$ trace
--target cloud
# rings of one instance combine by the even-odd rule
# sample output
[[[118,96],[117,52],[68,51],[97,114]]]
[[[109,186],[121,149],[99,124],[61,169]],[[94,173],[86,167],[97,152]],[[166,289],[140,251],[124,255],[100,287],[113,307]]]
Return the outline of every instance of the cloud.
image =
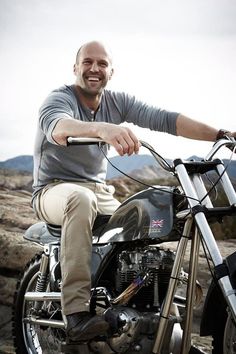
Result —
[[[22,37],[34,36],[35,41],[38,35],[39,41],[42,35],[45,42],[51,39],[57,40],[58,36],[63,37],[67,36],[68,39],[96,33],[105,33],[110,32],[119,34],[132,33],[153,33],[175,35],[184,35],[188,34],[193,35],[225,35],[236,34],[236,2],[233,0],[164,0],[147,0],[143,1],[129,0],[102,0],[98,1],[56,0],[45,1],[29,0],[1,0],[1,13],[0,17],[1,29],[1,35],[8,34],[18,37]],[[46,34],[47,29],[49,31],[47,36]]]

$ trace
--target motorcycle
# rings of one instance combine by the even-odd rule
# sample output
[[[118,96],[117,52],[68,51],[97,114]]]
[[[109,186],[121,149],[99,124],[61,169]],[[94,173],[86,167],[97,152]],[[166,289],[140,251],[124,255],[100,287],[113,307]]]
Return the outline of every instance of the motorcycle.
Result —
[[[14,302],[13,315],[13,337],[16,354],[57,353],[61,352],[90,354],[94,353],[107,354],[119,353],[140,354],[172,354],[203,353],[192,344],[191,338],[194,307],[201,301],[202,291],[197,279],[199,248],[202,244],[212,277],[212,281],[205,298],[200,328],[200,336],[212,336],[212,354],[236,354],[236,251],[223,260],[212,230],[212,225],[216,222],[220,222],[227,216],[236,216],[236,194],[223,161],[215,157],[216,153],[225,146],[235,151],[236,142],[234,138],[225,137],[215,143],[205,158],[201,160],[187,160],[175,159],[171,165],[147,143],[141,142],[152,154],[161,167],[177,178],[178,184],[174,186],[151,186],[124,201],[113,215],[98,215],[93,227],[92,272],[91,311],[102,315],[109,324],[109,329],[105,335],[83,343],[67,343],[65,332],[65,320],[61,310],[60,227],[40,222],[33,225],[25,232],[24,239],[42,245],[42,253],[37,255],[30,261],[17,285]],[[102,151],[104,142],[97,139],[74,138],[68,137],[68,145],[97,144]],[[227,205],[216,206],[211,191],[220,184],[227,199]],[[187,245],[191,247],[187,273],[183,267]],[[213,172],[218,176],[210,188],[206,181],[205,174],[210,180]],[[167,248],[170,241],[177,245],[174,251]]]

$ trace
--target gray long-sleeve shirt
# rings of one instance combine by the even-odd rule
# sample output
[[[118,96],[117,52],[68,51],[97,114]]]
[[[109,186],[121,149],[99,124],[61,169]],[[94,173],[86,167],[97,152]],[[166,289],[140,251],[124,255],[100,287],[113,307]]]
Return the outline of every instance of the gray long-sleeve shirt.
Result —
[[[170,133],[176,136],[176,120],[178,113],[174,112],[170,112],[151,106],[139,101],[134,97],[120,92],[115,92],[104,90],[99,108],[96,114],[81,104],[76,94],[75,87],[73,86],[64,86],[51,92],[42,105],[39,114],[39,123],[35,142],[34,163],[34,182],[33,186],[34,190],[33,197],[46,185],[56,180],[73,181],[86,181],[104,182],[106,174],[107,163],[102,153],[97,145],[69,146],[59,146],[52,138],[52,132],[58,120],[63,118],[76,119],[87,122],[91,121],[104,122],[118,124],[125,122],[130,122],[141,127],[148,128],[152,130]],[[107,145],[104,150],[107,152]]]

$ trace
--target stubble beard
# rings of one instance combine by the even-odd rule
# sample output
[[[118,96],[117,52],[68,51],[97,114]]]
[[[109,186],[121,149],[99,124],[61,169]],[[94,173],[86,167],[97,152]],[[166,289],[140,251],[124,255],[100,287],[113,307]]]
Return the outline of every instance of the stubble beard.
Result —
[[[101,85],[97,88],[92,88],[89,84],[89,82],[87,85],[87,81],[84,77],[83,80],[81,83],[78,83],[83,95],[88,98],[93,98],[98,96],[100,97],[105,88],[107,83],[104,83],[103,79],[101,82]]]

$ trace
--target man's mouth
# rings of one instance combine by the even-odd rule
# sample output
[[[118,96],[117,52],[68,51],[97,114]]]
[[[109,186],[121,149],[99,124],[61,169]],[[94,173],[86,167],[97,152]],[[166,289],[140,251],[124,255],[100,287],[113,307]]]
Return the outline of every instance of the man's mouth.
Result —
[[[98,77],[94,77],[91,76],[87,77],[87,80],[93,82],[99,82],[101,79]]]

